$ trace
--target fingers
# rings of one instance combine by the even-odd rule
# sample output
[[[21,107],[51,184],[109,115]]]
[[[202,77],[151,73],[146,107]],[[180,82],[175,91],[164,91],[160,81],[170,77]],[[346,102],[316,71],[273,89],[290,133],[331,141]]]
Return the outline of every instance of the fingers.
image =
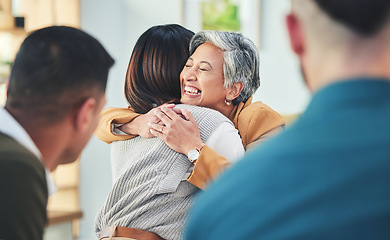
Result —
[[[175,122],[180,120],[181,118],[188,121],[188,120],[193,122],[195,121],[190,111],[183,109],[177,108],[179,109],[174,109],[162,107],[159,109],[155,109],[154,112],[155,116],[157,116],[164,125],[169,126]],[[157,121],[153,122],[156,123],[156,122]]]
[[[177,114],[182,115],[182,109],[180,108],[172,108],[172,112],[173,111]]]
[[[190,121],[192,122],[196,121],[195,120],[191,112],[185,109],[182,109],[181,114],[182,112],[182,114],[185,118],[185,119]]]
[[[162,107],[167,108],[174,108],[175,106],[175,104],[170,104],[164,103],[166,104],[163,104],[160,106],[156,108],[164,108]]]
[[[164,129],[165,128],[160,125],[156,124],[152,124],[150,124],[154,126],[150,126],[150,129],[149,130],[152,135],[161,139],[164,141],[166,137],[165,136],[164,131],[163,133]],[[158,129],[160,130],[155,129],[154,127],[160,128]]]
[[[171,118],[168,117],[164,112],[159,109],[155,109],[154,112],[154,113],[159,119],[163,124],[168,125],[170,122]]]
[[[151,134],[156,137],[161,138],[163,134],[161,132],[154,130],[156,129],[151,128],[150,131]]]
[[[154,123],[158,124],[157,123],[161,122],[160,118],[155,115],[153,117],[149,118],[149,121],[148,122]]]
[[[164,130],[165,126],[161,124],[149,123],[148,124],[148,125],[150,129],[151,130],[164,134]]]
[[[163,108],[159,109],[167,116],[171,119],[176,119],[178,114],[177,113],[177,112],[170,108],[161,107]]]
[[[138,116],[137,118],[141,118],[143,122],[150,122],[157,123],[161,120],[155,115],[154,111],[157,109],[153,109],[151,110],[147,113],[143,115]]]

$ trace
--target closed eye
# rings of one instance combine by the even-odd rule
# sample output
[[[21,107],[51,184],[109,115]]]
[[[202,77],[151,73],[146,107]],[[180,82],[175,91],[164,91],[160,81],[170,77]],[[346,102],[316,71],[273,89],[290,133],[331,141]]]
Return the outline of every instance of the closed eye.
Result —
[[[191,68],[192,66],[193,59],[190,57],[185,64],[186,69],[187,68]]]

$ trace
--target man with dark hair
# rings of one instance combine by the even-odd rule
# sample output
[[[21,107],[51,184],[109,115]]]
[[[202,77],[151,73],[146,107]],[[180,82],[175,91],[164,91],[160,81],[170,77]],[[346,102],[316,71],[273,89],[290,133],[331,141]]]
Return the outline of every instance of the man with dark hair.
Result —
[[[98,123],[100,112],[105,103],[105,90],[109,70],[114,61],[104,48],[96,39],[84,32],[74,28],[62,26],[57,26],[40,29],[30,34],[24,41],[15,59],[11,73],[5,108],[0,108],[0,239],[42,239],[44,226],[46,225],[46,209],[47,199],[54,186],[48,173],[59,165],[75,161],[88,141]]]
[[[390,189],[388,185],[390,179],[390,0],[292,0],[292,10],[286,19],[292,49],[299,58],[304,78],[313,95],[311,102],[299,119],[282,133],[253,151],[224,174],[201,195],[193,208],[187,226],[186,239],[300,239],[390,239]]]

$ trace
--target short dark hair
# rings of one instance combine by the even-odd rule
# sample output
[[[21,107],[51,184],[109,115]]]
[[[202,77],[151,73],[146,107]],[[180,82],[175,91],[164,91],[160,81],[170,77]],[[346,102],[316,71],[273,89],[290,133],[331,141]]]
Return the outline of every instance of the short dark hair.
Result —
[[[340,22],[344,24],[352,30],[361,35],[366,36],[371,36],[380,30],[389,18],[390,8],[390,0],[314,0],[319,6],[319,7],[335,20]]]
[[[99,98],[98,94],[105,93],[108,72],[114,61],[101,44],[93,37],[81,30],[72,27],[62,26],[53,26],[34,31],[23,42],[18,52],[12,67],[7,97],[6,108],[21,110],[27,114],[30,113],[35,117],[47,120],[48,123],[54,123],[60,120],[76,107],[89,97]]]
[[[180,85],[180,73],[189,56],[189,44],[190,40],[195,33],[177,24],[162,25],[154,26],[150,28],[140,36],[133,50],[128,66],[125,83],[125,96],[130,106],[138,113],[145,113],[152,109],[156,105],[160,105],[167,102],[179,102],[181,94]]]

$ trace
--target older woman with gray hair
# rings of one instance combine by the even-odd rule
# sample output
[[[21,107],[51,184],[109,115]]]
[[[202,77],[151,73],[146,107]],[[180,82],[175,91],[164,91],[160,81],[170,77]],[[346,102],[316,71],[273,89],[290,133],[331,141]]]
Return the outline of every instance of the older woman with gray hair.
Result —
[[[240,134],[243,146],[247,149],[261,142],[267,137],[279,132],[284,127],[284,120],[278,113],[262,102],[252,102],[252,96],[260,85],[258,52],[253,42],[239,33],[216,31],[201,31],[192,38],[190,44],[190,55],[180,75],[181,95],[180,103],[195,105],[211,108],[220,112],[231,120]],[[120,139],[128,139],[138,135],[145,137],[158,137],[174,150],[188,156],[189,161],[193,162],[193,169],[188,177],[187,181],[202,189],[225,168],[232,163],[206,145],[200,138],[198,128],[190,112],[183,109],[176,109],[169,105],[165,105],[151,110],[149,113],[142,115],[136,114],[127,109],[117,109],[103,114],[97,135],[102,140],[108,143]],[[121,135],[112,131],[113,123],[120,124]],[[226,151],[230,151],[221,140],[218,145]]]
[[[208,107],[218,110],[230,119],[239,131],[244,147],[249,148],[281,130],[284,123],[283,118],[268,106],[260,102],[252,103],[252,96],[260,85],[258,52],[252,41],[238,33],[214,31],[201,31],[194,36],[190,43],[190,56],[182,71],[180,78],[182,90],[181,103]],[[192,149],[197,149],[199,153],[188,181],[201,188],[205,187],[207,183],[229,164],[227,160],[217,154],[200,140],[196,132],[197,128],[184,119],[175,117],[174,110],[167,108],[161,108],[155,111],[164,125],[163,132],[159,131],[161,124],[151,124],[153,134],[166,142],[172,149],[185,154]],[[176,114],[181,112],[177,109]]]
[[[223,87],[226,89],[233,86],[234,83],[242,83],[243,87],[241,92],[238,97],[232,100],[233,104],[236,105],[246,100],[253,95],[260,85],[259,66],[259,59],[256,47],[253,42],[241,34],[232,32],[206,31],[201,31],[193,37],[190,43],[190,55],[193,55],[196,50],[202,45],[206,43],[211,44],[218,48],[222,51],[223,63],[223,72],[224,76],[223,83]]]

